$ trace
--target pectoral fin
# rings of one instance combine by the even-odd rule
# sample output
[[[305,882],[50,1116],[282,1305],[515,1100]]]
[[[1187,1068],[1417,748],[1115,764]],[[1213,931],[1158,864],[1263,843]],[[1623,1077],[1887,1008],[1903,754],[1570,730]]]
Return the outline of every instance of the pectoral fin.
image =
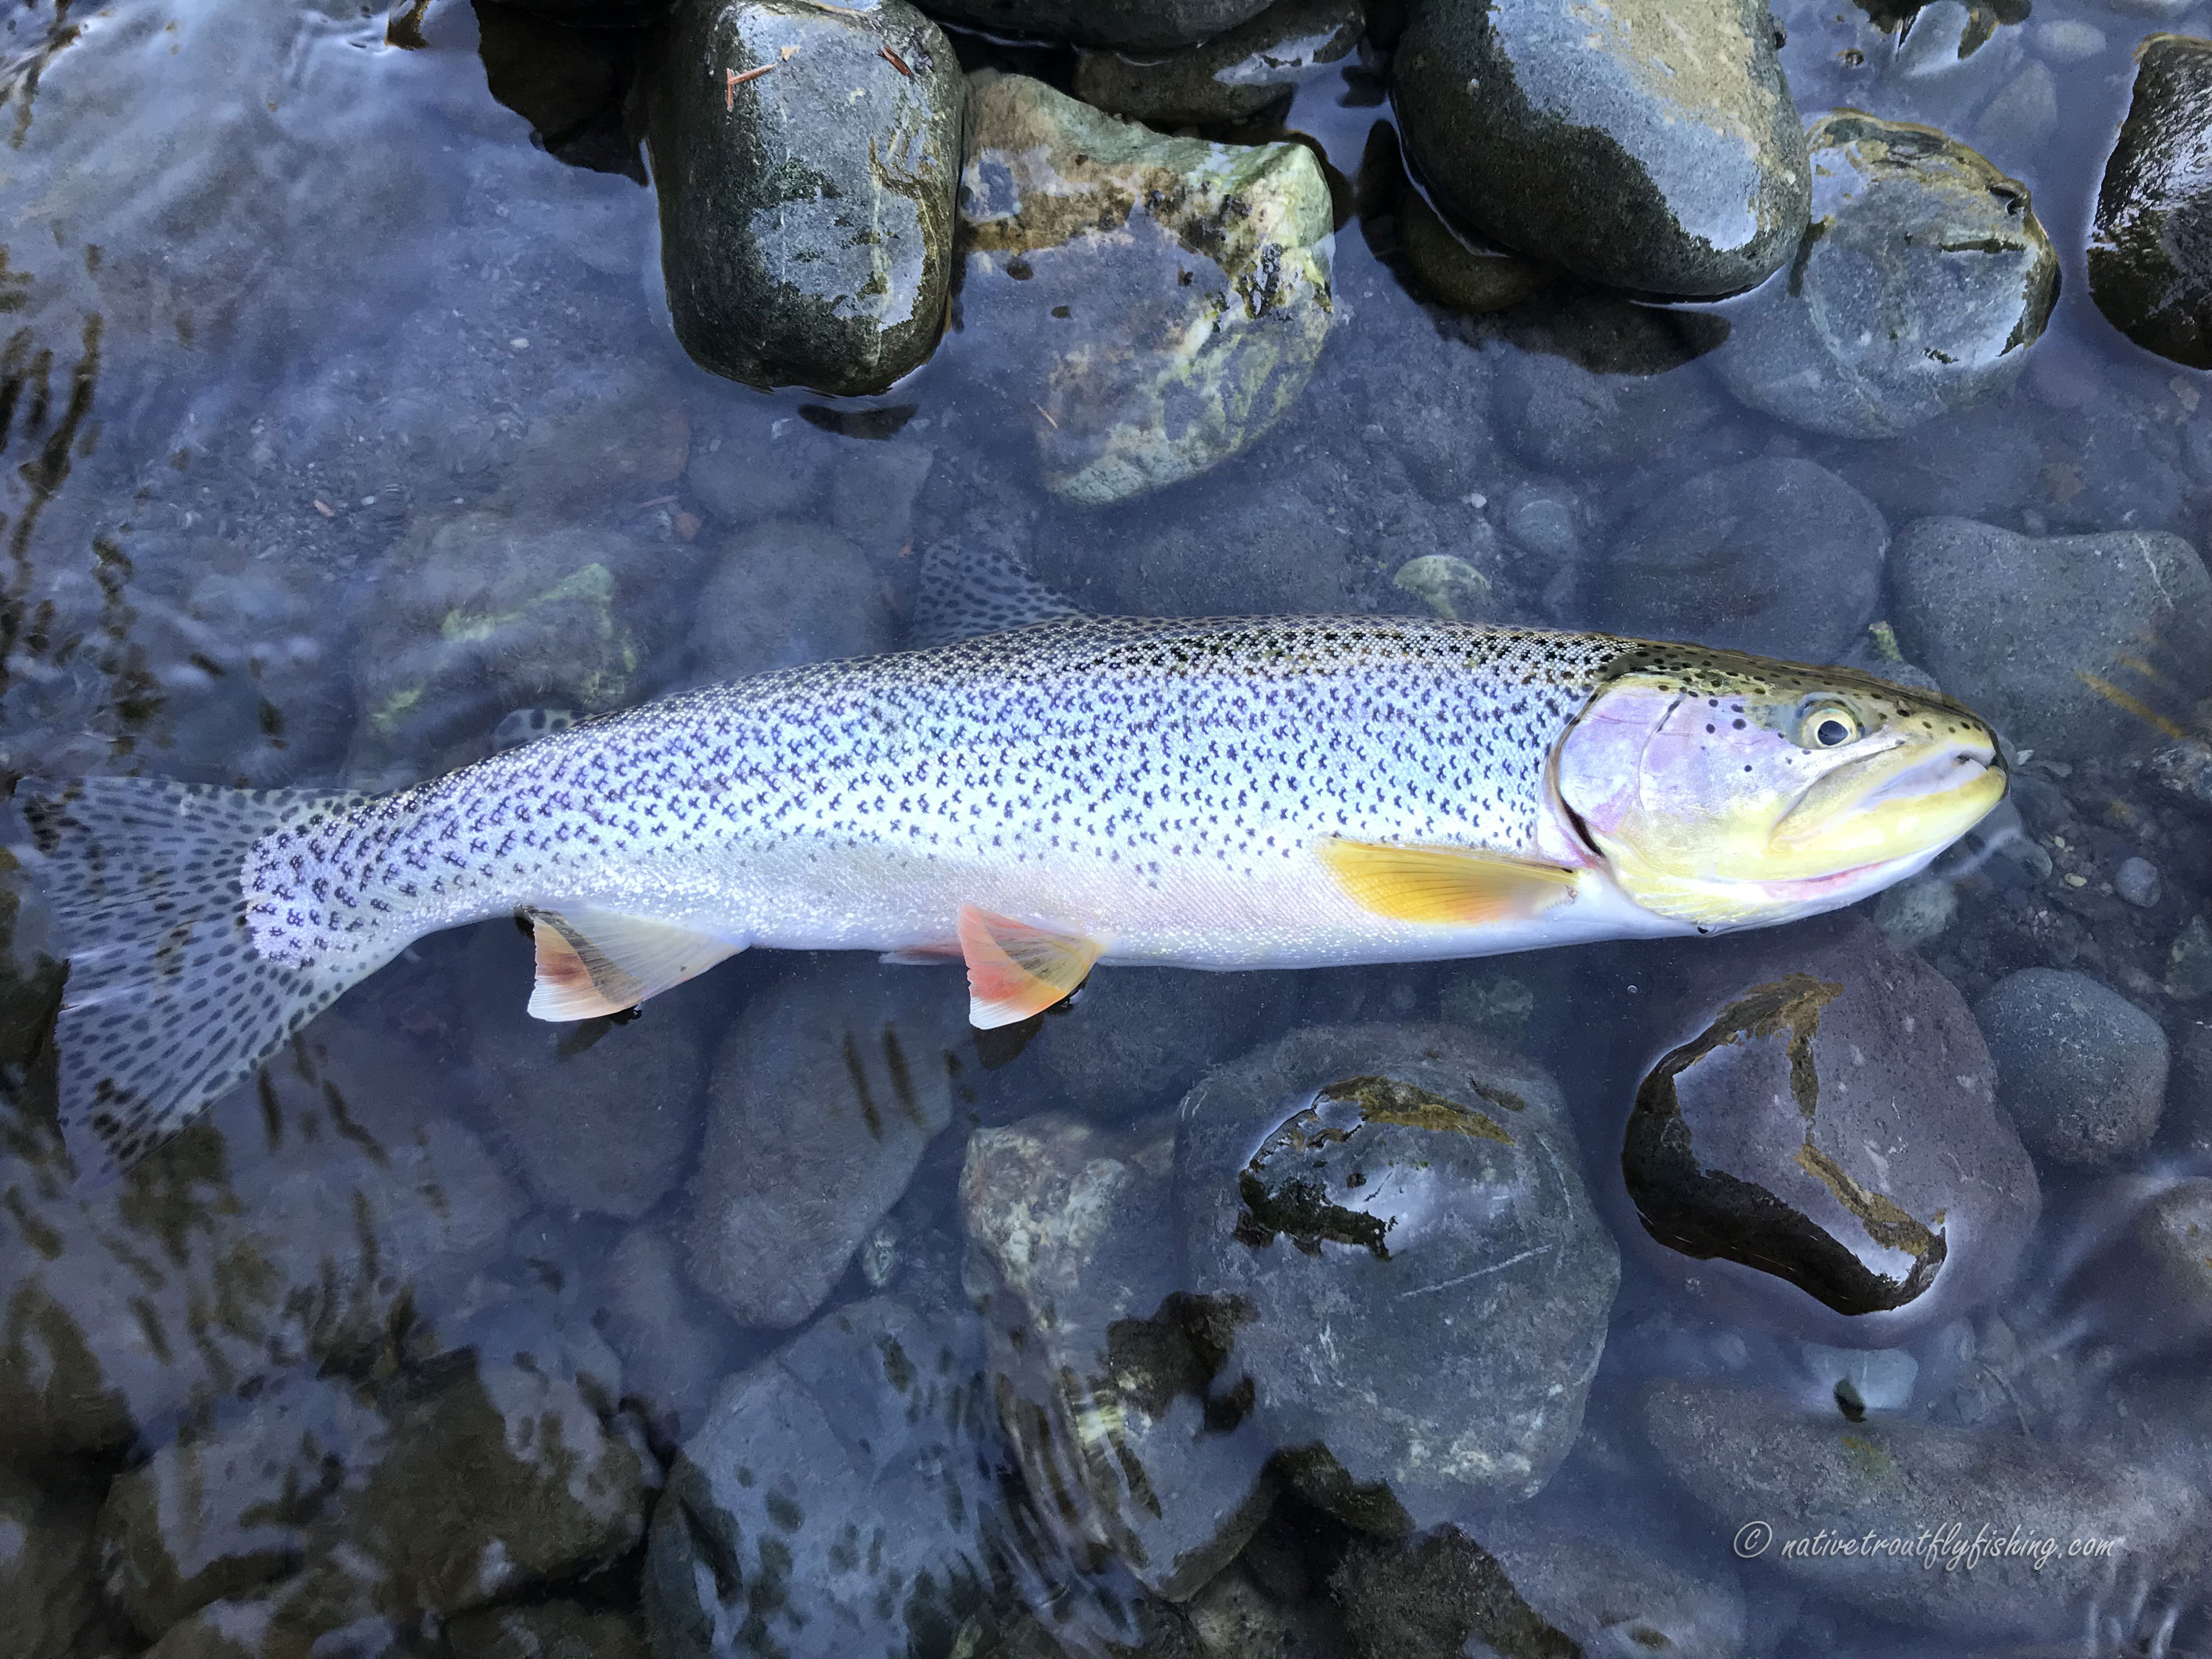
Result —
[[[1319,843],[1318,854],[1348,896],[1368,911],[1395,920],[1427,924],[1466,926],[1532,918],[1576,896],[1577,872],[1561,866],[1481,850],[1370,843],[1331,836]]]
[[[983,1030],[1010,1024],[1040,1012],[1069,995],[1083,983],[1102,951],[1098,942],[1036,927],[964,904],[958,914],[957,933],[970,983],[970,1024]]]
[[[741,949],[724,939],[664,922],[574,906],[563,912],[532,908],[523,913],[532,924],[537,951],[537,979],[526,1012],[547,1021],[570,1021],[617,1013],[701,973]]]

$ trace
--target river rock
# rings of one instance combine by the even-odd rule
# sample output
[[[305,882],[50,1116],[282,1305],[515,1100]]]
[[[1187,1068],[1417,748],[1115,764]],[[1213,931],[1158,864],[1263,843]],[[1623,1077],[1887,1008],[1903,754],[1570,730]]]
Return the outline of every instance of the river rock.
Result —
[[[1071,89],[1085,103],[1129,119],[1166,126],[1232,125],[1252,119],[1327,68],[1347,58],[1358,46],[1364,19],[1360,0],[1281,0],[1250,20],[1194,47],[1161,59],[1098,51],[1079,52]]]
[[[1807,1415],[1784,1398],[1721,1383],[1664,1381],[1651,1385],[1645,1400],[1645,1427],[1663,1465],[1706,1510],[1715,1550],[1756,1520],[1771,1532],[1759,1558],[1801,1587],[1869,1614],[1966,1638],[2037,1640],[2081,1626],[2090,1607],[2125,1597],[2130,1587],[2169,1582],[2203,1559],[2208,1515],[2202,1489],[2179,1469],[2121,1462],[2088,1450],[2003,1431],[1964,1431],[1892,1418],[1853,1423],[1832,1409]],[[2119,1540],[2118,1547],[2087,1558],[2067,1553],[2077,1541]],[[1828,1547],[1789,1552],[1790,1540],[1822,1539]],[[1838,1546],[1871,1535],[1875,1544],[1844,1554]],[[1934,1563],[1912,1553],[1923,1539],[1936,1551]],[[1970,1563],[1966,1553],[1980,1538],[1984,1554]]]
[[[774,518],[727,540],[698,595],[690,643],[691,678],[702,683],[719,682],[802,664],[871,654],[892,648],[898,637],[898,621],[881,577],[866,554],[849,539],[818,525]]]
[[[2187,1350],[2212,1334],[2212,1179],[2200,1177],[2179,1182],[2156,1194],[2136,1215],[2128,1240],[2142,1276],[2131,1279],[2127,1295],[2142,1324],[2151,1328],[2160,1348]]]
[[[1441,3],[1414,9],[1394,58],[1392,94],[1409,161],[1447,215],[1508,247],[1608,286],[1669,296],[1718,296],[1753,286],[1784,263],[1805,228],[1810,188],[1804,137],[1776,52],[1777,33],[1762,0],[1702,0],[1662,8],[1638,4],[1593,15],[1565,0],[1501,0],[1487,7]]]
[[[1954,1319],[1992,1297],[2009,1281],[2041,1208],[2035,1170],[1998,1103],[1997,1073],[1966,1002],[1946,979],[1863,920],[1822,921],[1692,952],[1681,946],[1650,972],[1667,1005],[1654,1023],[1668,1048],[1642,1080],[1625,1133],[1620,1169],[1654,1267],[1709,1307],[1832,1344],[1882,1347]]]
[[[1244,1049],[1261,1034],[1264,990],[1248,975],[1150,968],[1097,975],[1085,988],[1070,1018],[1047,1020],[1021,1054],[1024,1082],[1034,1093],[1060,1109],[1099,1120],[1127,1119],[1175,1103],[1209,1066]]]
[[[1000,34],[1050,37],[1090,46],[1155,50],[1185,46],[1233,30],[1265,8],[1268,0],[930,0],[928,9],[951,21]]]
[[[691,1185],[686,1235],[692,1278],[742,1324],[789,1328],[804,1321],[830,1292],[872,1229],[904,1190],[929,1140],[950,1121],[965,1029],[962,988],[953,975],[841,956],[810,962],[772,989],[754,998],[730,1030],[713,1064],[708,1132]]]
[[[397,1310],[425,1331],[436,1326],[504,1243],[523,1203],[478,1141],[453,1121],[437,1074],[385,1030],[349,1025],[342,1009],[311,1026],[291,1057],[266,1069],[266,1091],[242,1090],[108,1188],[75,1190],[55,1164],[0,1159],[0,1458],[122,1449],[142,1430],[193,1404],[250,1392],[297,1364],[361,1365],[386,1341]]]
[[[961,1205],[969,1246],[963,1280],[989,1322],[991,1391],[1031,1491],[1054,1496],[1044,1516],[1076,1562],[1119,1559],[1149,1590],[1174,1601],[1190,1596],[1242,1547],[1266,1516],[1274,1492],[1261,1470],[1273,1448],[1236,1401],[1218,1398],[1212,1387],[1228,1333],[1245,1310],[1228,1299],[1188,1297],[1174,1248],[1174,1127],[1158,1119],[1117,1135],[1049,1113],[974,1136],[961,1179]]]
[[[1520,313],[1498,370],[1494,421],[1504,441],[1536,471],[1578,478],[1664,459],[1674,448],[1709,424],[1727,404],[1698,360],[1712,343],[1692,327],[1693,319],[1606,295],[1581,294],[1533,301]]]
[[[796,0],[705,0],[678,9],[648,98],[648,139],[659,204],[663,273],[678,340],[702,368],[760,386],[799,384],[837,394],[879,392],[927,359],[944,325],[951,271],[964,80],[949,43],[935,25],[902,0],[826,8]]]
[[[2000,1095],[2036,1158],[2067,1166],[2110,1167],[2135,1158],[2156,1134],[2169,1069],[2168,1041],[2157,1022],[2126,998],[2085,975],[2070,970],[2031,967],[2004,978],[1979,1000],[1974,1011],[1998,1066]]]
[[[1808,131],[1814,181],[1812,216],[1786,282],[1772,285],[1731,312],[1732,334],[1713,359],[1714,370],[1742,402],[1811,431],[1849,438],[1892,437],[1987,398],[2017,378],[2056,301],[2060,281],[2057,253],[2031,208],[2027,187],[2000,173],[1977,152],[1930,128],[1842,110],[1820,118]]]
[[[2158,735],[2123,700],[2156,705],[2178,696],[2183,704],[2212,689],[2212,578],[2191,544],[2170,533],[2123,532],[2039,539],[1963,518],[1930,518],[1904,526],[1892,544],[1888,566],[1893,620],[1903,653],[2020,745],[2075,758],[2122,750]],[[2006,626],[1987,627],[1987,617],[2002,612]],[[2142,673],[2147,654],[2158,676]]]
[[[1212,1305],[1236,1310],[1216,1389],[1247,1387],[1271,1443],[1301,1451],[1293,1466],[1317,1502],[1423,1526],[1540,1490],[1574,1440],[1620,1272],[1616,1249],[1589,1204],[1557,1086],[1537,1067],[1448,1025],[1312,1027],[1212,1072],[1183,1102],[1176,1174],[1193,1291]]]
[[[2141,346],[2195,368],[2212,368],[2212,183],[2207,177],[2207,128],[2212,125],[2212,40],[2154,33],[2139,46],[2132,101],[2104,173],[2087,258],[2092,297],[2106,317]]]
[[[78,1644],[95,1614],[94,1504],[74,1496],[49,1495],[5,1468],[0,1468],[0,1649],[15,1659],[74,1659],[86,1650]]]
[[[1444,1659],[1463,1654],[1547,1656],[1677,1653],[1701,1659],[1730,1659],[1745,1650],[1746,1611],[1741,1593],[1730,1577],[1700,1579],[1629,1544],[1548,1525],[1531,1525],[1516,1516],[1477,1530],[1486,1545],[1450,1526],[1410,1547],[1390,1540],[1357,1538],[1328,1581],[1356,1659]]]
[[[961,204],[967,259],[959,299],[964,326],[988,329],[995,339],[989,374],[1016,410],[1031,413],[1046,484],[1056,494],[1091,506],[1117,501],[1195,475],[1240,450],[1282,416],[1303,391],[1332,322],[1333,208],[1314,152],[1292,142],[1241,147],[1170,137],[1097,112],[1031,78],[984,70],[971,79]]]
[[[1614,538],[1601,565],[1585,580],[1582,594],[1590,626],[1639,637],[1685,639],[1814,664],[1838,660],[1860,636],[1879,605],[1887,528],[1874,505],[1836,475],[1808,460],[1763,457],[1700,474],[1632,518]]]
[[[428,520],[414,529],[389,561],[354,661],[358,715],[349,770],[356,787],[385,789],[484,756],[500,720],[517,708],[553,708],[579,715],[623,707],[639,696],[638,668],[656,641],[637,630],[653,612],[633,602],[654,580],[641,546],[617,532],[472,508]]]
[[[992,1517],[1003,1511],[989,1463],[988,1407],[973,1330],[937,1326],[896,1302],[879,1299],[847,1304],[726,1386],[705,1424],[678,1456],[654,1516],[644,1574],[644,1609],[653,1652],[661,1659],[846,1659],[946,1650],[992,1571]]]

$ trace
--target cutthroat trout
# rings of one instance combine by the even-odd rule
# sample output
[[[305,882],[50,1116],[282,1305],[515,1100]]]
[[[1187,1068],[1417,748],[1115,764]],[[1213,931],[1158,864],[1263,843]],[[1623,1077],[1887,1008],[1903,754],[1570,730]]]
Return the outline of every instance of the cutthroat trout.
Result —
[[[598,718],[385,797],[218,790],[145,779],[86,778],[27,802],[70,971],[59,1024],[64,1127],[106,1166],[124,1166],[269,1059],[310,1017],[425,933],[520,914],[537,939],[532,1016],[566,1021],[624,1010],[750,946],[869,949],[902,961],[963,961],[977,1027],[1017,1022],[1071,994],[1097,964],[1152,963],[1224,969],[1455,957],[1606,939],[1716,932],[1784,921],[1850,903],[1919,869],[2000,800],[2007,784],[1990,728],[1952,701],[1852,672],[1616,637],[1396,618],[1134,620],[1064,615],[927,649],[787,670]]]

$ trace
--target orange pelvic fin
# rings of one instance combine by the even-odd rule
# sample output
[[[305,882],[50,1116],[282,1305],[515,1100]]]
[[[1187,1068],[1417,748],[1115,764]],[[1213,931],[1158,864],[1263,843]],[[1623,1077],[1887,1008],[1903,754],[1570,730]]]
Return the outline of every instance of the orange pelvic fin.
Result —
[[[957,933],[969,980],[971,1024],[983,1030],[1010,1024],[1040,1012],[1066,998],[1082,984],[1103,951],[1099,942],[1048,930],[963,905],[958,914]]]
[[[1532,918],[1576,896],[1577,872],[1562,866],[1480,849],[1379,844],[1331,836],[1319,843],[1317,853],[1350,898],[1372,913],[1399,921],[1439,925],[1469,926]]]
[[[537,978],[527,1011],[532,1017],[550,1021],[574,1020],[617,1013],[712,967],[739,949],[723,939],[661,921],[578,907],[562,913],[535,908],[523,913],[532,924],[537,954]]]

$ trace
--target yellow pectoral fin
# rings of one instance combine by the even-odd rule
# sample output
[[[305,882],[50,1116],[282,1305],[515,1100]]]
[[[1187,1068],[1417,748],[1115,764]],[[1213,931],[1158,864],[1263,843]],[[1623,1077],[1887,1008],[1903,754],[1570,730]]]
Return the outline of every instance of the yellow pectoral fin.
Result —
[[[988,1030],[1018,1022],[1054,1005],[1079,988],[1101,954],[1101,945],[1094,940],[1065,935],[963,905],[958,913],[957,934],[968,970],[971,994],[970,1021],[978,1030]]]
[[[1578,872],[1565,867],[1492,852],[1442,847],[1381,844],[1332,837],[1321,842],[1316,851],[1348,896],[1370,912],[1397,921],[1438,925],[1467,926],[1532,918],[1576,897]]]

